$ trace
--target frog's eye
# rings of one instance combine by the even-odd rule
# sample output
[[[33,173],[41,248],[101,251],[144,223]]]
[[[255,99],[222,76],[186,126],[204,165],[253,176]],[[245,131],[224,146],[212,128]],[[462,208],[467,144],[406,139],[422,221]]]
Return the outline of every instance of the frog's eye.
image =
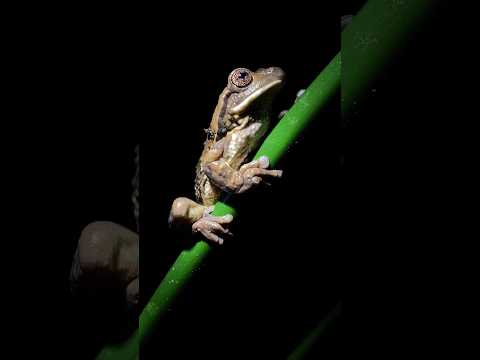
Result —
[[[251,71],[245,68],[238,68],[231,72],[230,79],[231,83],[238,87],[244,87],[248,85],[252,82],[253,78]]]

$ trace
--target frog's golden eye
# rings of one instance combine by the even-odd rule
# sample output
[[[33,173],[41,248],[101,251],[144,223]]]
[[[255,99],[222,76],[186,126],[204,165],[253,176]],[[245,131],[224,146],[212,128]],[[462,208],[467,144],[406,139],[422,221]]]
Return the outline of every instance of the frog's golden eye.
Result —
[[[251,71],[245,68],[240,68],[233,70],[230,76],[230,80],[235,86],[240,87],[244,87],[248,85],[252,82],[253,78]]]

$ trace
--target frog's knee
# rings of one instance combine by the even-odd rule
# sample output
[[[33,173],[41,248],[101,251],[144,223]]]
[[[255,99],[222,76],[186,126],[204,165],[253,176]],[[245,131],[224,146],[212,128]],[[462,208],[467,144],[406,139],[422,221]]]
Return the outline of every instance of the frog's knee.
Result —
[[[102,222],[98,221],[88,224],[82,231],[79,242],[79,264],[83,272],[96,272],[105,270],[110,268],[114,259],[115,245],[115,241],[114,230],[115,224],[110,222]]]
[[[171,207],[168,222],[170,226],[176,223],[183,222],[187,221],[189,217],[189,211],[192,205],[192,201],[189,199],[184,197],[180,197],[175,199]]]
[[[183,197],[180,197],[175,199],[172,205],[171,210],[171,214],[176,217],[183,217],[187,216],[191,201],[187,198]]]

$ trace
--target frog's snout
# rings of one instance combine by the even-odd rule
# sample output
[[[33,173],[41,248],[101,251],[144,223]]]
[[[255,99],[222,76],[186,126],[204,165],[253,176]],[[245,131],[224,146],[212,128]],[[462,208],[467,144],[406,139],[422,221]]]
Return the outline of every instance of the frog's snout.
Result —
[[[275,77],[275,78],[283,81],[285,77],[285,72],[279,67],[270,67],[266,69],[264,69],[264,74],[267,75]]]
[[[256,71],[264,75],[272,76],[280,80],[283,80],[285,77],[285,72],[279,67],[274,67],[276,66],[272,67],[264,68],[260,68]]]
[[[275,74],[276,75],[283,78],[285,76],[285,72],[279,67],[270,67],[267,69],[267,73]]]

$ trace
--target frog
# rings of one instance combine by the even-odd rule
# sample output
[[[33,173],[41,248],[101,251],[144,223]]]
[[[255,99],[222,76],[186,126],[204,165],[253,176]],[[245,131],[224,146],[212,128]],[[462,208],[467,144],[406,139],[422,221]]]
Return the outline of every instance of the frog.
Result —
[[[272,118],[272,105],[285,81],[285,72],[279,67],[260,68],[255,71],[243,67],[235,69],[228,75],[227,84],[219,96],[209,127],[205,129],[206,137],[201,154],[196,166],[195,187],[195,200],[185,197],[178,197],[172,203],[168,220],[170,227],[190,228],[193,234],[199,233],[210,243],[222,245],[226,239],[233,236],[230,227],[233,219],[232,215],[218,216],[211,215],[215,204],[225,194],[236,195],[248,193],[270,178],[282,178],[283,170],[271,169],[268,156],[262,156],[255,160],[249,160],[265,137]]]

